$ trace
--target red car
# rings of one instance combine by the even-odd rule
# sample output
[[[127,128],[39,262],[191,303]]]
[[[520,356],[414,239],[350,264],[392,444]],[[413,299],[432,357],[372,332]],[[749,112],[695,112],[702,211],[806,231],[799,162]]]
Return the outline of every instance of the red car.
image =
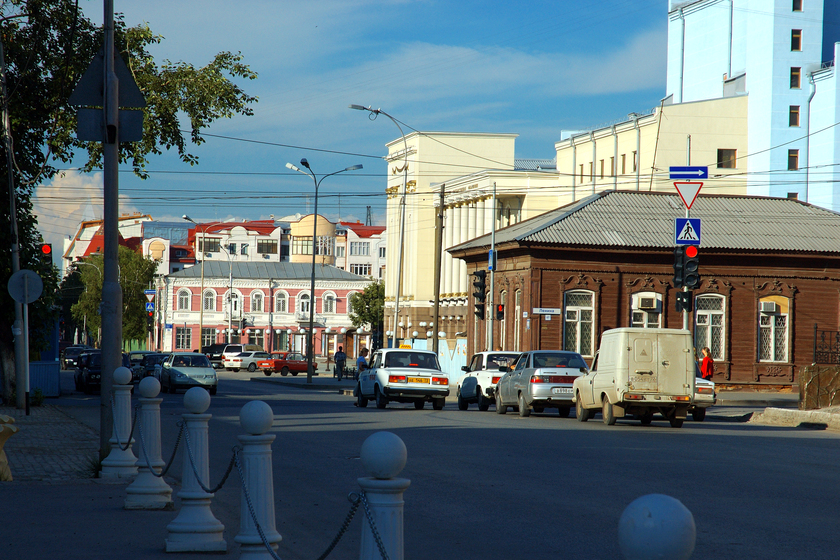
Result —
[[[266,376],[270,376],[272,373],[279,372],[283,377],[290,373],[293,377],[300,373],[307,373],[307,358],[300,353],[290,352],[275,352],[271,354],[271,358],[266,360],[261,360],[257,363],[257,367],[263,371]],[[317,371],[317,363],[313,362],[313,369]]]

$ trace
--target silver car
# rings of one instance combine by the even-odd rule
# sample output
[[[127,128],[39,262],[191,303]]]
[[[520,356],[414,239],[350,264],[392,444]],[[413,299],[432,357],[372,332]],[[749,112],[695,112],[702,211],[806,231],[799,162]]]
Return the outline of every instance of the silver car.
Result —
[[[537,350],[522,353],[514,364],[513,368],[506,372],[497,383],[495,394],[496,400],[496,413],[505,414],[509,405],[518,408],[519,416],[526,417],[533,411],[539,413],[546,408],[557,408],[561,417],[568,417],[572,406],[573,389],[572,385],[575,379],[589,370],[581,355],[575,352],[565,351]]]
[[[195,386],[206,388],[211,395],[215,395],[217,391],[217,375],[208,358],[204,354],[183,352],[170,354],[163,362],[155,366],[156,375],[160,381],[162,389],[174,394],[179,389],[187,389]]]

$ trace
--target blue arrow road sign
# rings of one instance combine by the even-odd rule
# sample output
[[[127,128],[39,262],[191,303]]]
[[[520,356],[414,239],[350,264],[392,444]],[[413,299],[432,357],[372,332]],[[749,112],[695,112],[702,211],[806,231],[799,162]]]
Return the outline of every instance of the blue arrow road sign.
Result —
[[[669,169],[670,179],[708,179],[708,166],[671,166]]]
[[[697,218],[675,218],[675,245],[701,245],[701,220]]]
[[[146,311],[154,311],[155,307],[155,306],[154,302],[147,302],[145,307]]]

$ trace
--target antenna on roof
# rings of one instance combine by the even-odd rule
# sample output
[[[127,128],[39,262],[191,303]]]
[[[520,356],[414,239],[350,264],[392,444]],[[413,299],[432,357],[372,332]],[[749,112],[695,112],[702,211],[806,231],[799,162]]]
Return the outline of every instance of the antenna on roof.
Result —
[[[366,226],[370,226],[372,225],[371,206],[367,206],[367,211],[365,224]]]

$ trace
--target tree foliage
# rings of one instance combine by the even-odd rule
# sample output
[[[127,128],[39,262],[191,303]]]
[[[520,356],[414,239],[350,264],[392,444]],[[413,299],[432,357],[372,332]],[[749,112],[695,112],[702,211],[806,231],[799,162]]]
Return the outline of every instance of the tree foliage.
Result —
[[[362,292],[355,293],[350,296],[350,303],[352,311],[348,314],[352,323],[357,328],[368,324],[374,329],[382,322],[384,315],[385,292],[384,283],[377,281],[367,286]]]
[[[8,151],[4,142],[0,147],[0,223],[9,225],[11,218],[9,174],[12,170],[20,247],[20,267],[43,273],[46,295],[29,308],[32,325],[47,325],[56,317],[54,301],[57,286],[57,271],[40,260],[37,250],[41,239],[31,200],[36,185],[56,174],[58,162],[67,163],[82,154],[87,154],[84,172],[101,167],[102,147],[100,143],[79,141],[75,136],[76,110],[67,101],[75,86],[104,41],[103,32],[84,16],[75,0],[0,0],[0,34],[5,62],[6,102],[9,114],[13,161],[11,170],[6,163]],[[175,148],[183,162],[193,165],[199,161],[188,149],[189,145],[202,143],[201,132],[214,121],[239,114],[250,115],[256,98],[246,94],[233,80],[257,78],[238,53],[221,52],[205,67],[197,68],[184,62],[156,64],[146,48],[161,41],[146,25],[127,28],[118,13],[115,23],[115,37],[117,50],[132,72],[147,101],[144,116],[144,133],[142,142],[120,144],[121,162],[131,162],[136,174],[144,178],[147,157]],[[5,286],[11,273],[11,227],[0,227],[0,283]],[[0,358],[6,380],[14,370],[12,329],[0,329]],[[5,289],[0,294],[0,323],[10,325],[14,322],[14,306]],[[188,131],[182,131],[180,116],[188,122]]]
[[[147,325],[145,308],[146,298],[143,290],[151,287],[157,264],[151,259],[140,255],[124,247],[119,247],[119,281],[123,296],[122,328],[124,340],[145,340],[147,333]],[[104,268],[104,260],[102,255],[94,255],[74,265],[75,271],[72,275],[80,277],[84,290],[79,296],[78,301],[70,308],[76,324],[86,324],[88,331],[94,334],[95,338],[101,325],[101,317],[99,313],[102,285],[102,272]]]

